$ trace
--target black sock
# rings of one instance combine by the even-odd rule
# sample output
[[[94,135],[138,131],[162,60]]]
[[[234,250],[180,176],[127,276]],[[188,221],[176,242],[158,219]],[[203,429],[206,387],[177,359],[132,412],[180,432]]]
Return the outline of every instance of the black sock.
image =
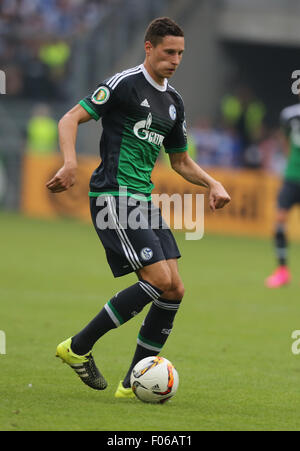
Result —
[[[123,381],[123,386],[127,388],[130,387],[130,376],[133,368],[141,359],[151,356],[158,355],[165,343],[172,330],[174,319],[180,305],[181,300],[172,301],[160,298],[158,300],[154,300],[146,317],[138,335],[136,351],[129,369]]]
[[[285,226],[281,225],[277,225],[274,238],[276,255],[278,262],[280,266],[284,266],[287,265],[287,244],[288,246],[287,240]]]
[[[96,317],[81,331],[72,338],[72,351],[77,354],[82,355],[88,353],[99,338],[112,329],[118,327],[126,322],[142,310],[144,306],[154,300],[158,299],[163,292],[146,281],[140,280],[139,282],[129,287],[118,293],[109,301],[105,305]]]

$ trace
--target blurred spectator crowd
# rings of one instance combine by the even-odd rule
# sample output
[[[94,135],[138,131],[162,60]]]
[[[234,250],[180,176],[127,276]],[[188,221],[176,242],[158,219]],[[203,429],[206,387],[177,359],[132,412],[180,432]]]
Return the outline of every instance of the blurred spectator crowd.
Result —
[[[69,65],[72,51],[72,41],[73,37],[90,29],[99,24],[110,10],[119,0],[1,0],[0,5],[0,68],[5,71],[7,83],[7,93],[12,96],[16,96],[39,100],[61,99],[65,96],[64,83],[70,69]]]
[[[7,97],[26,98],[37,103],[55,100],[67,100],[68,90],[68,75],[70,74],[74,40],[77,36],[94,29],[113,11],[118,9],[124,20],[126,15],[130,30],[135,30],[148,7],[150,14],[160,10],[164,0],[126,0],[126,8],[121,8],[123,0],[0,0],[0,69],[5,71]],[[201,116],[189,130],[189,147],[191,155],[203,167],[214,166],[240,168],[262,169],[281,174],[285,165],[286,158],[279,128],[270,127],[265,120],[268,114],[267,108],[260,99],[255,98],[248,86],[241,85],[232,93],[228,93],[221,99],[218,117],[214,120]],[[44,109],[39,109],[38,121],[31,124],[31,135],[39,127],[39,138],[41,126],[44,134],[48,123],[50,140],[54,139],[53,124],[44,122],[46,115]]]
[[[1,34],[7,32],[17,34],[21,36],[31,35],[41,33],[50,33],[61,37],[76,33],[80,30],[97,24],[102,15],[105,14],[105,10],[116,0],[2,0],[0,4],[0,26]]]
[[[267,124],[267,110],[264,104],[254,96],[249,87],[243,85],[238,88],[234,94],[227,94],[222,98],[218,117],[213,121],[206,117],[199,118],[190,129],[190,140],[189,147],[194,158],[200,166],[208,167],[210,166],[228,168],[262,169],[281,175],[286,165],[286,150],[280,126],[273,127]]]

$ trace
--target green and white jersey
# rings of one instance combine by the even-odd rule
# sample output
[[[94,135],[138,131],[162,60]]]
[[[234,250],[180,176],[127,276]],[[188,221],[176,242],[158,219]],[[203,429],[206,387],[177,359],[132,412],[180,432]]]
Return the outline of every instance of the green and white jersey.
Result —
[[[117,74],[101,83],[93,93],[82,100],[78,103],[96,120],[102,118],[103,130],[100,142],[101,165],[93,172],[90,183],[90,196],[95,196],[102,193],[118,194],[120,187],[126,187],[128,192],[134,194],[139,193],[150,196],[154,186],[151,180],[151,174],[160,150],[163,145],[167,153],[187,151],[187,143],[184,107],[182,99],[175,89],[169,85],[166,78],[163,86],[156,83],[150,76],[142,64],[136,67]]]
[[[300,104],[295,104],[297,105],[290,106],[284,109],[281,114],[281,123],[289,140],[289,156],[285,172],[285,179],[297,182],[300,182]]]

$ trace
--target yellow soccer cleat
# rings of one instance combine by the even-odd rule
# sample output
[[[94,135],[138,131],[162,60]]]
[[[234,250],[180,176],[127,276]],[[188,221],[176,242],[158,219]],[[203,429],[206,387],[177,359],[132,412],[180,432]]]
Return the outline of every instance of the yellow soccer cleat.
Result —
[[[124,381],[120,381],[114,396],[117,398],[128,398],[126,399],[134,398],[135,396],[132,390],[132,388],[125,388],[122,383]]]
[[[99,390],[103,390],[107,387],[107,383],[97,367],[92,356],[91,351],[83,356],[75,354],[71,349],[71,344],[72,338],[68,338],[68,339],[58,345],[56,352],[56,357],[60,357],[63,362],[68,364],[72,368],[85,384],[94,389]]]

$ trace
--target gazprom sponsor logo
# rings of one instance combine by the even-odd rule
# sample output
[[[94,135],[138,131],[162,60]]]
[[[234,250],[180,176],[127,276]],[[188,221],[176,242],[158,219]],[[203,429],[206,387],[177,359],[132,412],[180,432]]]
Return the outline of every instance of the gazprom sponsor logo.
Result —
[[[150,129],[152,122],[152,115],[153,114],[149,113],[146,120],[144,120],[140,121],[135,124],[133,129],[135,136],[142,140],[146,140],[148,142],[152,144],[154,144],[160,147],[162,146],[164,138],[164,136],[152,131],[150,131]]]

